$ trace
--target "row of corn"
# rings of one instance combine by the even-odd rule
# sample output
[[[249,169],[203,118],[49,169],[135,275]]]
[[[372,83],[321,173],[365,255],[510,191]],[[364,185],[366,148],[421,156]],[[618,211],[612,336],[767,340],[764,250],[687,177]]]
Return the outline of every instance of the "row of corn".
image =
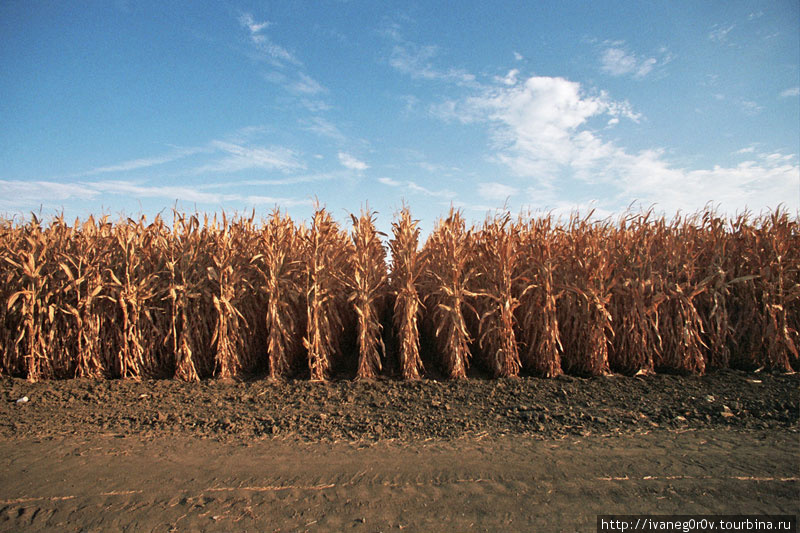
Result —
[[[114,378],[173,377],[189,381],[210,377],[229,378],[267,372],[272,379],[302,375],[321,381],[346,368],[362,379],[391,373],[413,381],[432,368],[452,378],[464,378],[471,364],[500,377],[535,375],[673,372],[702,373],[713,367],[796,369],[800,366],[800,223],[781,209],[759,216],[721,217],[711,210],[668,220],[646,211],[601,221],[575,215],[566,220],[545,216],[513,218],[502,212],[469,229],[460,212],[451,209],[422,244],[418,224],[405,207],[395,215],[390,236],[376,231],[374,212],[363,212],[345,229],[323,208],[317,208],[310,222],[298,224],[277,209],[257,223],[254,216],[212,217],[175,213],[171,225],[160,218],[109,222],[107,217],[69,224],[60,216],[45,224],[34,215],[27,221],[0,220],[0,373],[32,380],[75,377]]]

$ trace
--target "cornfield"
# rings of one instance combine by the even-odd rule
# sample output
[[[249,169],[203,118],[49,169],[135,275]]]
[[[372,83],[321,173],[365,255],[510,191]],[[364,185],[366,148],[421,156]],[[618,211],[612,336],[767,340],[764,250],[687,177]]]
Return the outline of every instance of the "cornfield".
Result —
[[[565,372],[584,376],[668,372],[701,374],[712,368],[800,370],[800,222],[781,209],[759,216],[746,213],[729,219],[709,210],[668,220],[649,211],[598,221],[590,217],[519,216],[501,212],[470,228],[459,211],[452,208],[423,243],[418,225],[405,206],[395,215],[390,236],[377,232],[374,211],[351,216],[351,228],[342,228],[324,208],[317,207],[309,224],[297,224],[278,208],[258,222],[254,216],[214,217],[174,213],[171,225],[163,220],[90,218],[70,224],[60,215],[45,223],[33,215],[27,221],[0,219],[0,375],[24,376],[31,381],[77,377],[137,379],[174,378],[188,381],[266,375],[275,380],[301,376],[318,382],[342,375],[365,379],[392,374],[411,381],[433,371],[455,379],[466,378],[472,367],[500,378],[528,374],[551,378]]]

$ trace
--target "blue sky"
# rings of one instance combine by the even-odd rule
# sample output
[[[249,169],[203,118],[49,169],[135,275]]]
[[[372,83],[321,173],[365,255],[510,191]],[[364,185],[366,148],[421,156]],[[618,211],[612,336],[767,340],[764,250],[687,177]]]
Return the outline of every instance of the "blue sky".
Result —
[[[316,197],[342,221],[368,203],[386,229],[404,200],[427,229],[453,204],[476,223],[497,207],[563,213],[594,208],[600,215],[618,213],[634,202],[666,212],[695,211],[711,201],[726,213],[784,205],[794,213],[800,208],[800,9],[798,1],[494,2],[461,0],[450,2],[309,1],[305,2],[49,2],[7,0],[0,4],[0,210],[8,216],[33,211],[71,216],[152,214],[175,206],[184,211],[268,213],[276,204],[300,220],[309,218]]]

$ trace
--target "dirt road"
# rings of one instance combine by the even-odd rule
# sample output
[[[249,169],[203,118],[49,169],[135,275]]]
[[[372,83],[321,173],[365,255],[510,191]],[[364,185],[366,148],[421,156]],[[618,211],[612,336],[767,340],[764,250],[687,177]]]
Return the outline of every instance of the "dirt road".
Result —
[[[250,443],[221,443],[209,439],[96,436],[89,438],[53,437],[43,438],[0,441],[0,531],[361,531],[594,531],[597,513],[796,513],[800,512],[800,460],[796,434],[729,431],[690,431],[682,433],[661,430],[633,436],[571,438],[549,441],[521,437],[462,439],[447,442],[343,444],[266,440]]]
[[[670,376],[540,379],[399,382],[394,380],[316,384],[305,382],[272,383],[261,380],[240,383],[155,381],[143,382],[73,380],[32,384],[18,379],[0,378],[0,531],[156,531],[338,532],[447,531],[594,532],[598,513],[800,514],[799,375],[725,371],[704,376]]]

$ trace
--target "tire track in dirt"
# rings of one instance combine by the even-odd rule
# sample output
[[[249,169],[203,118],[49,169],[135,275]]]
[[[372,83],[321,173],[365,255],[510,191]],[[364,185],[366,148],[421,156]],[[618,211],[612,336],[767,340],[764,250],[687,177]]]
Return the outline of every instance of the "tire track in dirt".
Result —
[[[274,531],[496,531],[501,530],[594,531],[595,514],[640,512],[681,513],[768,512],[797,513],[800,509],[800,475],[795,433],[786,432],[668,432],[664,430],[630,437],[595,437],[549,441],[519,438],[464,439],[417,444],[379,443],[371,445],[307,444],[281,440],[261,441],[247,446],[202,439],[120,439],[109,437],[0,440],[0,531],[103,531],[220,531],[243,530]]]

